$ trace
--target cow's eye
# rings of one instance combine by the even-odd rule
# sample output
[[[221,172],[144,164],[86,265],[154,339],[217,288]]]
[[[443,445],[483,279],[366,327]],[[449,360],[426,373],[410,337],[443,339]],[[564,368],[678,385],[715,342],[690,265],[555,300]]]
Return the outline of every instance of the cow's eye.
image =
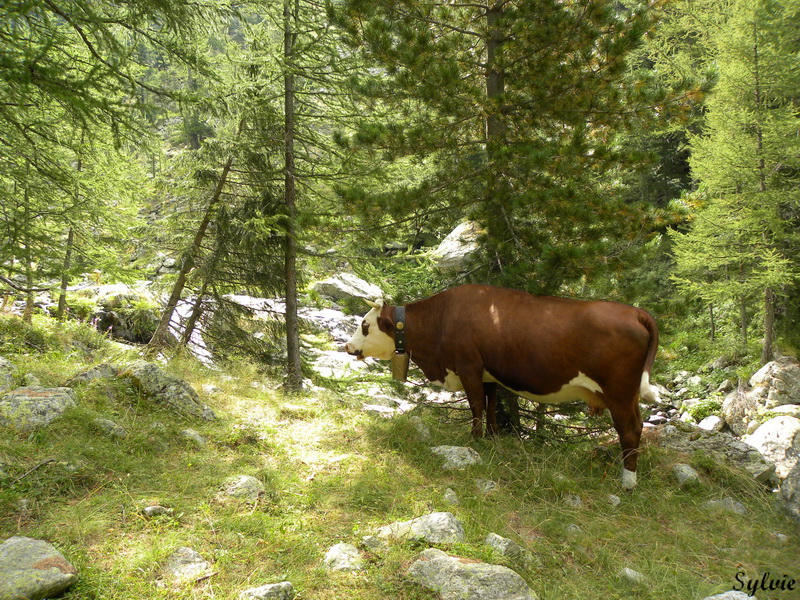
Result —
[[[369,327],[369,323],[365,321],[363,321],[362,324],[362,333],[365,337],[366,336],[368,335]]]

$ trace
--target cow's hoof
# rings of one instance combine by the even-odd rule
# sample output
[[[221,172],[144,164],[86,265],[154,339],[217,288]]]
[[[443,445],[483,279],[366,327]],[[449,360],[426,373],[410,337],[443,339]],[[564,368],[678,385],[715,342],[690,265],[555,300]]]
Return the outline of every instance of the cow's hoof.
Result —
[[[631,471],[623,467],[622,474],[622,486],[624,490],[628,491],[632,491],[636,487],[637,481],[637,474],[635,471]]]

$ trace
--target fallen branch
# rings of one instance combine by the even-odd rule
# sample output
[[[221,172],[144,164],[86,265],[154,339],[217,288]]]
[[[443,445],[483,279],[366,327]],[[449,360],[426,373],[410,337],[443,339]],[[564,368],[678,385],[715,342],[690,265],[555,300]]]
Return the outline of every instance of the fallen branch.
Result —
[[[23,479],[29,475],[43,466],[50,463],[56,462],[57,461],[51,458],[45,460],[33,467],[13,481],[10,485],[13,486],[20,482]]]
[[[52,290],[55,287],[53,286],[45,288],[26,288],[17,283],[11,279],[0,275],[0,281],[1,281],[17,291],[27,293],[35,293],[44,292]]]

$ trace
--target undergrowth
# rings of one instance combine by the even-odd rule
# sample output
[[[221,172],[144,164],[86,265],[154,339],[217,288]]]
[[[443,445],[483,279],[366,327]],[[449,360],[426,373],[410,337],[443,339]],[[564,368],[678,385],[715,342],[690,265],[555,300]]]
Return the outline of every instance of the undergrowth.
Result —
[[[741,473],[704,456],[682,457],[656,447],[645,447],[640,461],[639,486],[632,494],[620,491],[618,449],[613,439],[606,440],[611,451],[597,450],[597,441],[568,444],[535,444],[510,437],[488,440],[471,440],[466,425],[447,422],[430,408],[415,409],[431,432],[424,440],[408,416],[385,419],[362,412],[346,390],[308,392],[285,397],[274,382],[248,363],[232,363],[225,372],[207,369],[189,360],[176,360],[167,369],[192,383],[219,418],[207,424],[180,418],[155,405],[124,383],[105,380],[77,386],[78,406],[43,431],[27,435],[0,428],[0,540],[15,535],[45,539],[57,546],[80,571],[80,579],[63,598],[75,600],[238,598],[244,589],[285,580],[292,581],[300,600],[432,599],[438,596],[412,583],[405,572],[425,545],[400,542],[366,554],[367,568],[359,574],[331,573],[321,566],[326,550],[337,542],[356,543],[382,525],[437,511],[452,511],[464,523],[467,541],[441,548],[463,557],[506,565],[518,571],[542,600],[581,599],[697,599],[734,588],[738,572],[755,579],[765,572],[798,577],[798,527],[783,516],[770,492]],[[121,359],[110,346],[76,353],[65,333],[51,331],[50,346],[35,360],[3,350],[3,355],[22,369],[32,369],[49,385],[63,385],[71,375],[96,362]],[[176,589],[161,577],[162,563],[179,546],[190,546],[213,564],[213,576]],[[482,463],[464,471],[443,471],[431,445],[470,445],[482,455]],[[264,482],[267,491],[256,503],[234,501],[219,494],[227,477],[250,474]],[[523,566],[499,555],[483,543],[489,531],[511,538],[533,554],[534,560]],[[677,462],[690,462],[700,471],[704,485],[683,489],[671,478],[671,466]],[[745,517],[704,508],[705,501],[731,496],[749,508]],[[127,438],[109,438],[92,424],[96,417],[112,419],[127,431]],[[625,566],[644,574],[647,582],[636,587],[621,581],[617,574]],[[170,514],[147,519],[141,509],[156,503],[171,509]],[[191,426],[207,440],[203,447],[186,441],[180,432]],[[486,495],[477,489],[476,479],[494,480],[496,488]],[[460,505],[450,506],[442,498],[448,487],[456,492]],[[579,494],[583,504],[576,509],[563,502],[568,494]],[[609,504],[610,493],[622,497],[618,507]],[[772,598],[790,599],[789,592],[776,592]]]

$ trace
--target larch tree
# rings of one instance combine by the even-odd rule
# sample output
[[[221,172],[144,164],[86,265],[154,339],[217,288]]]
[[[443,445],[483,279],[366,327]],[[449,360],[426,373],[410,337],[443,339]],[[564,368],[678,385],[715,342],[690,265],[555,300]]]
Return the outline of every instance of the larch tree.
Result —
[[[758,329],[764,336],[761,361],[768,362],[774,353],[776,304],[784,303],[788,292],[800,273],[796,227],[800,202],[800,184],[796,173],[800,172],[800,116],[797,111],[799,74],[797,67],[800,51],[796,21],[789,14],[797,10],[775,0],[735,1],[725,26],[714,32],[712,61],[717,70],[718,81],[708,99],[705,131],[691,138],[691,165],[693,175],[700,185],[701,202],[690,230],[674,234],[677,282],[686,292],[700,297],[709,303],[737,303],[742,343],[746,343],[750,318],[758,316]]]

